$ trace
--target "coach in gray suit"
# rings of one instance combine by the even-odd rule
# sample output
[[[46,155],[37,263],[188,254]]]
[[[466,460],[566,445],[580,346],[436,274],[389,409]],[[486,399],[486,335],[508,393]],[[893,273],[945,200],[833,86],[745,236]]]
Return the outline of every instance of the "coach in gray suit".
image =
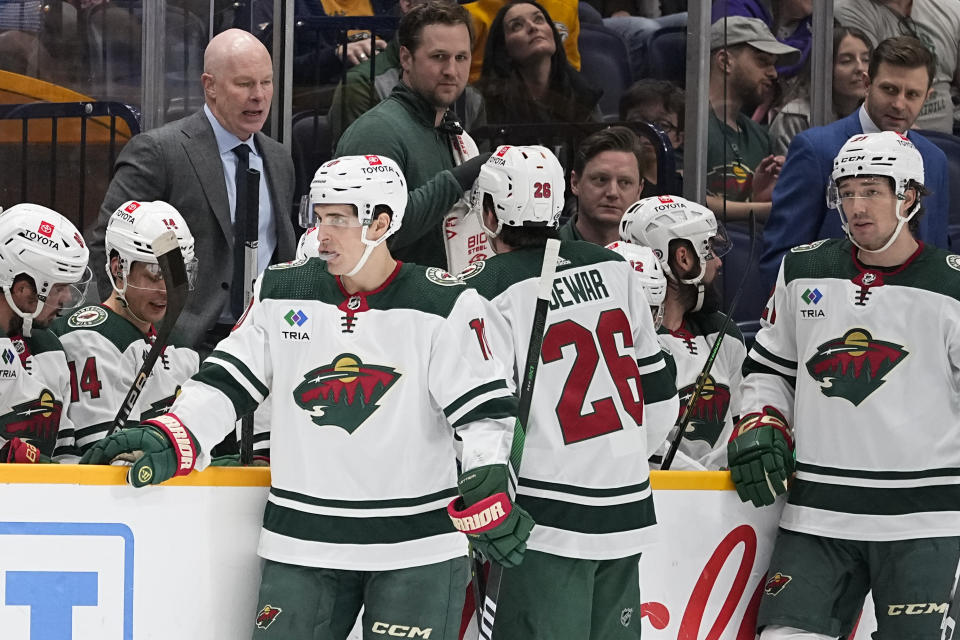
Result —
[[[195,290],[191,292],[177,328],[180,335],[206,353],[236,320],[236,301],[231,306],[231,288],[242,285],[242,280],[234,283],[234,230],[237,168],[246,165],[260,171],[259,247],[258,266],[260,271],[273,262],[292,260],[295,253],[295,236],[290,213],[295,186],[294,169],[290,156],[283,146],[260,132],[270,109],[273,91],[273,69],[268,51],[255,37],[244,31],[232,28],[215,36],[205,48],[203,82],[206,105],[201,112],[133,137],[117,158],[116,171],[100,210],[96,228],[90,233],[91,267],[96,275],[100,292],[110,291],[104,245],[105,226],[112,212],[126,200],[163,200],[174,206],[185,218],[195,239],[200,271]]]

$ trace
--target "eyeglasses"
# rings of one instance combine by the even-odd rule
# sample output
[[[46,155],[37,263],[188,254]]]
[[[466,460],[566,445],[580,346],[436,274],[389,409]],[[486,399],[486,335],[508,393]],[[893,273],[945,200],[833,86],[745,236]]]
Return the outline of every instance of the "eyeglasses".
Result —
[[[658,120],[653,122],[653,124],[667,134],[675,133],[679,131],[679,127],[671,122],[664,120]]]

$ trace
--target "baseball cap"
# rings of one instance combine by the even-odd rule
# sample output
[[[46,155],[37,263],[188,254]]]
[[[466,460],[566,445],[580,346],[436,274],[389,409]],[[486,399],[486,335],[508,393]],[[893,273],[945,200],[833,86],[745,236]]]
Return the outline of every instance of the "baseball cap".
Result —
[[[741,16],[729,16],[719,19],[711,25],[710,36],[711,51],[728,46],[747,44],[761,51],[778,56],[777,65],[791,65],[798,61],[801,54],[800,50],[782,43],[776,39],[766,24],[760,19]]]

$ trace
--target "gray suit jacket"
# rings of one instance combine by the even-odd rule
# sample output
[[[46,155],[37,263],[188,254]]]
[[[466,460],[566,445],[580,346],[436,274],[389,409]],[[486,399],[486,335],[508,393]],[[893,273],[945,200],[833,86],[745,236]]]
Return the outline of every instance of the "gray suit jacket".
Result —
[[[223,169],[214,133],[203,110],[190,116],[136,136],[123,149],[116,162],[116,171],[101,207],[95,228],[86,231],[90,252],[90,266],[96,277],[101,299],[112,290],[104,267],[106,260],[104,242],[106,224],[113,211],[126,200],[165,201],[174,206],[185,218],[195,239],[199,270],[197,283],[177,324],[177,333],[189,344],[198,345],[206,331],[216,323],[229,296],[233,270],[233,232]],[[256,133],[254,141],[262,155],[276,221],[277,245],[273,261],[285,261],[294,259],[296,241],[291,214],[295,183],[293,163],[284,147],[264,134]]]

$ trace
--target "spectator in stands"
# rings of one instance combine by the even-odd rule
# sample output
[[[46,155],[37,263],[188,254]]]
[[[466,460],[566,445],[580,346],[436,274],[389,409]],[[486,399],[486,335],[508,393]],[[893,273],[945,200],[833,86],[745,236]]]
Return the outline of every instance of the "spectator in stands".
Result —
[[[581,122],[602,119],[597,105],[601,92],[592,87],[567,61],[560,34],[545,8],[533,0],[515,0],[501,8],[492,22],[485,52],[481,78],[477,85],[486,102],[487,118],[490,123],[503,124],[542,122]]]
[[[334,142],[336,142],[345,130],[362,114],[386,98],[400,81],[401,68],[399,54],[400,44],[395,34],[383,51],[372,60],[365,60],[348,71],[345,83],[341,83],[337,88],[330,111],[330,125]],[[473,87],[468,85],[455,106],[464,128],[468,131],[485,123],[485,117],[483,100],[479,92]],[[397,6],[404,16],[412,7],[426,0],[399,0]],[[374,79],[371,83],[370,64],[375,63]]]
[[[882,131],[895,131],[909,138],[921,154],[925,170],[925,187],[931,193],[924,198],[925,215],[920,219],[918,239],[943,248],[948,248],[947,227],[949,207],[949,187],[947,179],[947,161],[944,153],[925,138],[911,129],[930,91],[935,69],[935,58],[922,42],[908,35],[882,41],[873,52],[868,70],[867,94],[863,105],[854,113],[829,125],[811,128],[797,135],[790,144],[783,169],[773,195],[773,212],[765,227],[760,264],[761,277],[767,289],[773,285],[784,253],[791,247],[820,239],[844,236],[838,214],[826,206],[825,187],[832,169],[834,158],[844,143],[853,135]]]
[[[667,135],[673,149],[678,169],[677,174],[681,176],[684,115],[685,101],[683,92],[679,87],[668,81],[651,79],[642,79],[631,85],[621,97],[619,107],[619,116],[622,121],[642,121],[652,123]],[[657,160],[655,148],[646,138],[641,137],[640,142],[644,151],[644,160],[642,166],[644,185],[640,199],[659,194],[657,179]]]
[[[284,147],[260,132],[270,110],[273,92],[273,66],[267,49],[250,33],[230,28],[211,39],[204,53],[203,84],[206,106],[195,114],[133,137],[120,153],[90,241],[91,263],[102,297],[113,288],[102,266],[107,262],[104,245],[106,222],[121,203],[131,200],[165,200],[181,212],[196,238],[195,254],[205,267],[177,325],[185,342],[206,354],[228,333],[242,311],[243,265],[233,257],[238,237],[235,232],[238,185],[243,179],[245,165],[260,171],[259,210],[259,271],[273,262],[292,260],[296,245],[291,212],[294,190],[293,162]]]
[[[791,77],[797,75],[803,68],[809,56],[812,39],[811,23],[812,19],[812,0],[713,0],[711,12],[711,22],[715,23],[725,17],[740,16],[761,19],[780,42],[797,49],[801,52],[799,57],[789,62],[781,59],[777,67],[778,74],[782,77]]]
[[[955,124],[955,108],[950,94],[960,92],[960,2],[954,0],[835,0],[835,20],[843,25],[858,28],[866,34],[875,48],[881,40],[904,35],[910,35],[920,40],[932,53],[936,61],[931,93],[916,119],[915,128],[951,133],[957,128]]]
[[[854,28],[835,26],[833,32],[832,122],[842,118],[857,110],[866,95],[867,70],[872,50],[868,37],[859,30]],[[785,104],[779,111],[770,126],[770,133],[774,155],[785,155],[790,142],[799,132],[809,128],[811,119],[809,59],[806,70],[799,75],[800,79],[785,97]]]
[[[450,136],[459,130],[448,119],[449,109],[466,87],[471,57],[470,15],[464,8],[447,0],[430,0],[411,9],[401,20],[398,30],[400,64],[403,70],[400,82],[387,99],[362,115],[344,132],[336,148],[335,156],[372,154],[386,156],[397,162],[406,177],[409,194],[403,226],[391,239],[391,253],[395,258],[428,266],[447,267],[443,238],[442,220],[451,208],[470,189],[489,153],[483,154],[456,166],[453,159]]]
[[[722,221],[746,220],[751,210],[761,221],[769,215],[772,191],[783,163],[783,156],[772,156],[769,135],[766,129],[745,115],[764,100],[777,80],[776,63],[791,64],[801,55],[796,48],[780,43],[760,19],[733,16],[714,22],[711,28],[711,42],[707,168],[707,204]]]
[[[337,81],[345,63],[348,69],[368,59],[371,54],[371,46],[376,47],[379,54],[388,44],[379,38],[372,43],[369,31],[349,32],[345,59],[342,55],[342,46],[337,42],[337,32],[318,29],[314,24],[305,24],[302,20],[336,16],[358,16],[391,15],[396,2],[389,0],[364,0],[360,2],[327,3],[320,0],[294,0],[294,37],[293,70],[294,83],[298,85],[308,84],[314,86]],[[253,0],[249,10],[238,10],[235,26],[249,30],[268,47],[272,49],[274,20],[273,11],[274,0]]]
[[[469,80],[472,85],[480,80],[488,36],[492,23],[497,13],[507,4],[509,0],[473,0],[464,3],[464,7],[471,13],[474,35],[473,54]],[[560,34],[567,60],[576,70],[580,69],[580,56],[578,46],[580,26],[578,3],[567,0],[543,0],[541,4],[552,18],[556,29]]]
[[[597,132],[585,138],[577,149],[571,174],[571,190],[577,198],[577,212],[558,230],[561,240],[582,240],[605,246],[619,239],[619,223],[626,209],[640,198],[644,182],[640,169],[644,162],[644,151],[636,134],[626,127],[615,126]]]
[[[617,34],[624,42],[628,51],[630,67],[634,79],[643,78],[649,71],[647,67],[647,53],[653,34],[659,29],[669,27],[685,27],[687,23],[687,11],[660,16],[659,2],[646,0],[582,0],[580,3],[581,23],[598,22],[605,28]]]

